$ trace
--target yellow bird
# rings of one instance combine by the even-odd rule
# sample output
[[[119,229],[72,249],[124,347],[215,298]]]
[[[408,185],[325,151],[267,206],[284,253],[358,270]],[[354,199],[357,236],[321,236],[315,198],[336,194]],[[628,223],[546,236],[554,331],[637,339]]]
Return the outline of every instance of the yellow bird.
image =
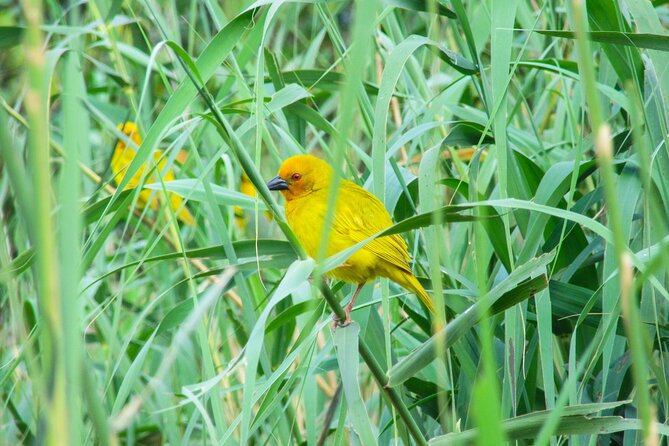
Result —
[[[255,198],[257,196],[257,192],[251,181],[245,173],[242,173],[240,180],[240,184],[239,188],[240,192],[247,196]],[[240,228],[244,229],[247,224],[247,217],[243,209],[239,206],[234,206],[234,216],[235,220]],[[273,219],[272,215],[269,211],[265,211],[264,214],[267,219],[271,221]]]
[[[118,186],[122,181],[128,167],[136,155],[136,151],[132,147],[128,147],[123,140],[119,140],[115,147],[110,164],[114,177],[114,181]],[[193,226],[195,221],[192,215],[186,207],[182,207],[183,199],[175,193],[168,193],[171,207],[177,214],[177,218],[185,224]],[[173,169],[165,169],[166,160],[161,152],[157,150],[154,154],[154,161],[156,165],[162,176],[164,182],[175,180]],[[138,127],[132,122],[127,122],[124,124],[119,124],[118,129],[122,131],[131,140],[139,147],[142,142]],[[159,209],[158,197],[162,194],[159,192],[155,193],[151,201],[152,190],[142,190],[139,195],[138,202],[141,208],[145,207],[150,200],[150,205],[152,209]],[[136,188],[144,175],[148,175],[151,169],[144,163],[131,179],[127,183],[125,190]]]
[[[240,180],[240,192],[248,196],[255,197],[256,192],[253,186],[248,177],[244,174],[242,174]],[[239,206],[234,206],[234,216],[235,220],[240,228],[245,228],[246,224],[246,216],[243,209]]]
[[[279,170],[278,175],[267,183],[268,189],[281,191],[286,200],[285,208],[287,221],[310,256],[315,257],[319,249],[327,210],[328,196],[333,170],[326,162],[309,155],[298,155],[285,160]],[[358,295],[364,284],[378,276],[389,278],[416,295],[432,314],[436,309],[431,298],[413,274],[408,263],[409,257],[406,242],[397,234],[375,238],[356,252],[341,265],[327,273],[332,277],[358,285],[346,310],[344,325],[350,322],[350,312]],[[327,256],[336,254],[391,226],[391,217],[381,202],[371,193],[352,182],[341,179],[327,250]]]

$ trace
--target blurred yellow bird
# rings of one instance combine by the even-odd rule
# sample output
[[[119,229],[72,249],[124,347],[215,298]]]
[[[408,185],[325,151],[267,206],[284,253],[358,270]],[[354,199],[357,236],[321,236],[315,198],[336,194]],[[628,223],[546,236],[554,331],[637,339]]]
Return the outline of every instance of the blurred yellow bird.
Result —
[[[268,182],[268,189],[281,191],[286,200],[286,217],[289,224],[310,256],[315,257],[319,250],[327,208],[329,190],[333,169],[326,162],[309,155],[298,155],[283,161],[277,176]],[[389,278],[416,295],[432,314],[435,310],[432,299],[411,271],[407,246],[401,236],[395,234],[377,238],[366,244],[338,267],[327,273],[335,278],[358,285],[350,302],[346,308],[346,319],[343,324],[350,323],[350,312],[357,296],[365,283],[379,276]],[[391,217],[381,202],[372,194],[353,182],[341,179],[327,251],[328,256],[338,253],[391,226]]]
[[[123,140],[119,140],[115,147],[110,164],[114,176],[114,180],[117,185],[120,185],[124,177],[128,167],[136,155],[134,148],[128,146]],[[186,207],[182,207],[183,199],[175,193],[168,193],[171,207],[176,214],[178,219],[184,223],[193,226],[195,221],[192,215]],[[154,151],[154,160],[161,175],[164,182],[175,180],[173,169],[165,169],[166,160],[161,151]],[[139,147],[142,142],[138,127],[132,122],[127,122],[124,124],[119,124],[118,129],[122,131],[132,141]],[[162,195],[160,192],[155,192],[153,200],[151,198],[152,190],[142,190],[139,195],[138,202],[140,207],[144,208],[151,199],[150,206],[153,209],[159,209],[158,197]],[[136,188],[144,175],[148,175],[151,169],[144,163],[131,179],[127,183],[125,190]]]
[[[257,196],[257,192],[251,181],[245,173],[242,173],[239,186],[240,192],[247,196],[255,198]],[[245,228],[247,224],[247,216],[244,211],[240,206],[234,206],[234,216],[236,221],[240,228]],[[271,221],[273,219],[272,215],[269,211],[265,211],[264,214],[267,219]]]

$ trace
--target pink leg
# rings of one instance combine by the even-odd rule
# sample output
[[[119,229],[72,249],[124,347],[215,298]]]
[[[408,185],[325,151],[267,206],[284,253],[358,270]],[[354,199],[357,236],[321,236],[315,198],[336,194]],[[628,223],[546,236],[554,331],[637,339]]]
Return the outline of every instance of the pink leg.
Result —
[[[341,327],[345,327],[351,323],[351,319],[350,314],[354,305],[355,301],[357,297],[364,285],[364,283],[358,285],[349,303],[345,308],[345,312],[346,316],[345,320],[342,322],[335,314],[333,318],[334,320],[333,328]]]

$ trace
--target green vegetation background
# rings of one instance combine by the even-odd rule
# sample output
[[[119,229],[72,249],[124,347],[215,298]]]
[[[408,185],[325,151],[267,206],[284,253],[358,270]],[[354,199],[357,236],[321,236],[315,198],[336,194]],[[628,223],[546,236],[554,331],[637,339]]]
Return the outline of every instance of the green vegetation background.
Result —
[[[633,0],[545,1],[379,0],[351,1],[173,1],[13,2],[0,3],[0,444],[426,444],[499,444],[505,439],[521,444],[666,444],[669,388],[667,368],[669,231],[669,106],[669,11],[662,1]],[[346,258],[308,259],[283,220],[280,199],[263,186],[287,156],[306,152],[318,155],[383,200],[409,244],[414,269],[441,309],[429,318],[413,296],[384,279],[364,288],[350,327],[331,331],[331,316],[352,293],[350,284],[321,284],[322,273]],[[140,188],[124,191],[114,183],[109,163],[122,121],[136,121],[144,138],[126,178],[149,166]],[[169,192],[181,195],[198,223],[191,227],[176,220],[174,208],[143,208],[137,198],[144,187],[162,203]],[[164,182],[151,153],[160,150],[178,180]],[[260,193],[256,198],[240,192],[244,174]]]

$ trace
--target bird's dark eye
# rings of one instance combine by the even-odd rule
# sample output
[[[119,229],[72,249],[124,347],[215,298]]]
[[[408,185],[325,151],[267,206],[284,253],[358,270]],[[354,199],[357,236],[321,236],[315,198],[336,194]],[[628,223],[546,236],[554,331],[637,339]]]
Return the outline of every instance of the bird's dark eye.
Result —
[[[301,174],[297,173],[294,173],[291,178],[293,179],[291,180],[297,181],[301,179]]]

